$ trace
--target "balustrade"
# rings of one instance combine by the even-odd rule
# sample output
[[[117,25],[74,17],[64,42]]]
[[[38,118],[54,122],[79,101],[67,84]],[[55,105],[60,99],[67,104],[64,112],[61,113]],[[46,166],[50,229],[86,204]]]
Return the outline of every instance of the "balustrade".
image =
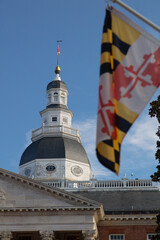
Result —
[[[32,131],[32,140],[38,136],[42,134],[46,134],[45,133],[47,134],[56,133],[64,133],[80,138],[80,135],[79,130],[71,128],[64,126],[60,125],[58,126],[42,126],[42,127]]]
[[[118,180],[106,180],[102,181],[102,180],[99,181],[95,179],[90,180],[92,181],[71,181],[63,180],[52,182],[44,182],[47,184],[51,186],[67,190],[68,191],[81,191],[86,190],[88,191],[93,189],[98,191],[99,190],[103,189],[104,191],[110,189],[126,189],[124,190],[131,189],[152,189],[159,190],[159,188],[157,184],[153,185],[152,181],[150,180],[135,180],[123,179],[116,181]]]

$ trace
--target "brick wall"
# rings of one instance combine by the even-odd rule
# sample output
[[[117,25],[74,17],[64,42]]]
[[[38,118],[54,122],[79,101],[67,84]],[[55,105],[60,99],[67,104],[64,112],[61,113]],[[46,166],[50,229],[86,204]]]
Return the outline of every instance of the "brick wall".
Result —
[[[140,225],[137,225],[133,226],[100,226],[98,227],[99,235],[99,239],[102,240],[109,240],[109,234],[125,234],[125,240],[147,240],[147,234],[150,233],[154,233],[156,228],[156,226],[150,226]]]

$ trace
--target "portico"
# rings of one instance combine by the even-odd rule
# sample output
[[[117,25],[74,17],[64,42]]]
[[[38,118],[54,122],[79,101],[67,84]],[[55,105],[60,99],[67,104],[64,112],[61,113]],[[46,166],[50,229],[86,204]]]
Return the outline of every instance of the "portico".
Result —
[[[73,193],[68,193],[62,190],[54,188],[19,175],[0,169],[0,189],[1,193],[0,212],[0,240],[7,240],[11,239],[18,240],[37,240],[41,239],[48,240],[54,239],[63,240],[92,240],[97,239],[98,235],[97,228],[97,223],[103,214],[103,207],[98,203],[84,198],[80,196],[76,197]]]

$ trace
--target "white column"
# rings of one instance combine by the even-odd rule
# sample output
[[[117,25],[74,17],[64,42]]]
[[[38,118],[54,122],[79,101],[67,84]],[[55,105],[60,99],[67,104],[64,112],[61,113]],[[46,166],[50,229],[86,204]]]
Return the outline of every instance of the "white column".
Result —
[[[10,240],[12,237],[12,233],[8,231],[1,231],[0,234],[0,239],[3,240]]]
[[[98,238],[96,230],[88,230],[86,231],[82,231],[83,239],[84,240],[98,240]]]
[[[40,231],[40,235],[42,240],[55,240],[54,232],[53,231],[49,231],[45,230],[47,231]]]

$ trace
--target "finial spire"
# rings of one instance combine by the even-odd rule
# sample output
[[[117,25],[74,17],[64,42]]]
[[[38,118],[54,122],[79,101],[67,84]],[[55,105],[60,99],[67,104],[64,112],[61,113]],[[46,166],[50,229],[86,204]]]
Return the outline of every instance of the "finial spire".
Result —
[[[61,71],[61,70],[58,64],[59,56],[60,53],[59,48],[59,43],[63,41],[61,40],[57,40],[57,66],[55,70],[56,77],[55,80],[61,80],[61,79],[59,75]]]
[[[59,42],[62,42],[62,40],[57,40],[57,65],[55,70],[56,76],[55,80],[61,80],[59,76],[61,69],[60,71],[59,62],[59,56],[60,52],[59,47]]]
[[[63,41],[61,40],[57,40],[57,67],[59,64],[59,53],[60,55],[59,47],[59,43]]]
[[[61,70],[60,71],[60,66],[59,68],[58,64],[55,70],[56,75],[59,75]]]

